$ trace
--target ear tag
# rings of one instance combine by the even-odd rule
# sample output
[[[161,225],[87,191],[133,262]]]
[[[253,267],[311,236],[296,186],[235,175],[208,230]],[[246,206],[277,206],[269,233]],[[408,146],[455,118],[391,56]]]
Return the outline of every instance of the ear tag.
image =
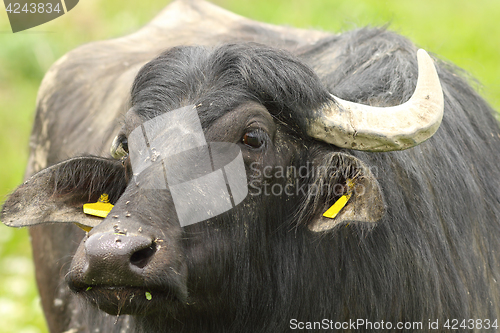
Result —
[[[331,218],[335,218],[339,212],[343,209],[351,197],[352,191],[354,187],[354,181],[351,179],[347,179],[347,183],[348,189],[347,194],[342,195],[323,215],[324,217]]]
[[[108,193],[107,195],[105,193],[101,195],[99,200],[95,203],[91,203],[85,204],[83,206],[83,210],[85,214],[87,214],[104,218],[106,217],[113,207],[113,205],[109,203]]]

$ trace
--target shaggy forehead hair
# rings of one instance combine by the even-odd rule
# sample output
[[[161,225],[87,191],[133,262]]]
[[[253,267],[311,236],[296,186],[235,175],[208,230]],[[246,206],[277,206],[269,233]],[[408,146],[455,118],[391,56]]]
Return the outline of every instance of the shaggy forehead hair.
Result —
[[[292,112],[299,123],[304,115],[327,101],[329,95],[314,71],[304,64],[292,54],[253,43],[226,45],[213,49],[197,46],[176,47],[166,51],[143,67],[139,72],[132,87],[132,105],[138,114],[147,119],[182,106],[191,104],[202,105],[199,109],[206,126],[227,111],[246,101],[255,101],[265,105],[274,116],[288,116]]]

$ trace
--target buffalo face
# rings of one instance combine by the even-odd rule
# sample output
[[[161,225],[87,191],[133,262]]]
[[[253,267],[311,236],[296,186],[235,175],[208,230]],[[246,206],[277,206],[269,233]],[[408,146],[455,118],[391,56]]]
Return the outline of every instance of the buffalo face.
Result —
[[[344,103],[329,94],[313,71],[292,55],[255,44],[227,45],[215,50],[193,47],[175,48],[164,53],[141,69],[132,87],[131,107],[125,117],[125,124],[112,145],[112,154],[117,160],[94,157],[80,157],[57,164],[35,175],[12,195],[3,208],[2,221],[13,226],[23,226],[49,222],[75,222],[88,231],[77,249],[67,276],[69,288],[109,314],[147,315],[161,312],[177,319],[194,314],[210,317],[235,317],[241,309],[256,308],[263,310],[273,304],[287,304],[286,294],[291,290],[302,290],[310,262],[317,262],[320,254],[308,249],[325,233],[345,223],[374,223],[384,216],[385,204],[376,176],[368,165],[348,152],[330,144],[332,138],[344,140],[346,145],[363,150],[383,150],[404,149],[421,142],[434,133],[441,120],[440,92],[419,91],[408,107],[412,112],[428,98],[432,101],[419,129],[409,129],[400,143],[394,144],[401,137],[394,133],[348,132],[329,124],[346,111],[353,115],[381,111]],[[245,171],[247,195],[236,203],[233,191],[233,208],[187,226],[180,220],[172,188],[157,185],[164,181],[166,157],[139,172],[134,164],[134,133],[148,134],[147,123],[161,131],[177,123],[156,124],[154,119],[183,108],[196,111],[206,141],[231,143],[239,148]],[[104,220],[83,214],[83,203],[96,201],[104,192],[115,205]],[[349,194],[350,200],[335,217],[326,217],[322,214],[341,198]],[[169,142],[148,140],[145,145],[153,151],[183,140],[170,137]],[[365,146],[369,135],[383,137],[377,146]],[[383,112],[401,117],[400,107]],[[189,209],[197,210],[199,204],[194,199]],[[410,140],[406,134],[416,130],[415,138]],[[153,160],[153,154],[144,158]]]

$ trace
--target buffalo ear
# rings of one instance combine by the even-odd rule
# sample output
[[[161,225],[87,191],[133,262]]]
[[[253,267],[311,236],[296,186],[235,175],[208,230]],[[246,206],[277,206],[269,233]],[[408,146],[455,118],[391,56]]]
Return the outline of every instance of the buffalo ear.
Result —
[[[103,219],[83,214],[83,204],[98,201],[101,194],[107,193],[111,203],[116,202],[125,189],[127,183],[125,169],[121,162],[99,157],[78,157],[64,161],[45,169],[34,175],[11,194],[3,205],[0,215],[0,220],[9,227],[21,227],[30,226],[42,223],[63,222],[71,222],[90,227],[98,225]]]
[[[318,232],[327,231],[344,222],[349,223],[363,222],[366,223],[373,223],[378,221],[385,215],[386,207],[379,183],[367,165],[353,156],[341,153],[335,153],[327,157],[329,167],[324,170],[329,170],[333,166],[335,171],[328,176],[328,171],[320,176],[323,178],[318,182],[321,184],[319,188],[328,189],[328,193],[317,196],[316,208],[316,212],[312,221],[308,224],[308,228],[314,232]],[[353,179],[353,187],[350,193],[350,197],[346,204],[338,213],[335,217],[331,218],[322,215],[340,198],[341,194],[334,193],[339,184],[345,183],[346,179]]]

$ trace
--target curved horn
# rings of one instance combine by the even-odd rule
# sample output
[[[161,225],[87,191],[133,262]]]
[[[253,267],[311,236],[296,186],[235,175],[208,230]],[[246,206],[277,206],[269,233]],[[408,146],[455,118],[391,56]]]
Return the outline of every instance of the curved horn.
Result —
[[[417,51],[418,65],[418,79],[416,88],[411,98],[406,102],[400,105],[391,107],[373,107],[343,100],[332,95],[333,100],[318,111],[316,116],[310,123],[308,133],[313,137],[339,147],[366,151],[381,152],[407,149],[415,146],[430,138],[440,126],[444,109],[444,98],[440,82],[433,61],[426,51],[421,49]]]

